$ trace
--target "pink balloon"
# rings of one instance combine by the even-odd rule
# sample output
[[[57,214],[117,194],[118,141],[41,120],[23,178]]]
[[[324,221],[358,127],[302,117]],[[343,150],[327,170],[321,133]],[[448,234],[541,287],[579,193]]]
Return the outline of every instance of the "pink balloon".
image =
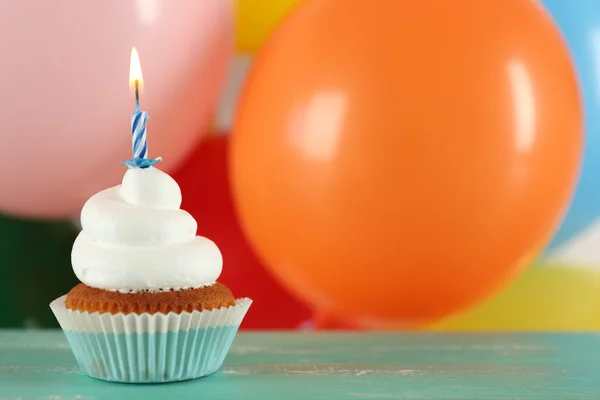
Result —
[[[119,183],[125,168],[118,163],[131,158],[130,114],[134,111],[134,100],[129,91],[129,59],[132,45],[139,51],[145,83],[141,98],[141,108],[150,114],[147,134],[150,157],[162,156],[161,169],[171,170],[194,146],[211,121],[231,56],[233,44],[233,6],[229,0],[180,0],[171,2],[156,0],[106,0],[102,1],[56,0],[45,2],[34,0],[0,0],[0,162],[0,210],[30,217],[67,217],[79,212],[86,199],[96,191]]]

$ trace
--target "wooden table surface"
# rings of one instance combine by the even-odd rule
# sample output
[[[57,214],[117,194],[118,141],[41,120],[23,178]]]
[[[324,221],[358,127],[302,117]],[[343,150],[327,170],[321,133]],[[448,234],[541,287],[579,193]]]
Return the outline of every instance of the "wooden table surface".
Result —
[[[147,385],[114,384],[95,380],[80,373],[61,331],[0,331],[0,399],[90,400],[95,399],[245,399],[352,399],[357,400],[380,399],[530,399],[543,400],[600,399],[600,335],[590,334],[407,334],[385,333],[380,334],[254,333],[239,333],[222,370],[212,376],[182,383]]]

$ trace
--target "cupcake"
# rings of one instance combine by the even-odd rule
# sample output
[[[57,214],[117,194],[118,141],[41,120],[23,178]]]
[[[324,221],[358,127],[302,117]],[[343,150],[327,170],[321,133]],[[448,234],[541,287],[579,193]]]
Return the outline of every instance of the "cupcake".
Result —
[[[182,198],[180,188],[172,177],[152,166],[146,168],[133,167],[127,170],[121,184],[97,193],[86,202],[81,213],[82,230],[73,245],[72,263],[75,274],[81,282],[68,293],[52,302],[50,306],[64,331],[77,361],[83,371],[91,377],[109,381],[140,383],[172,382],[197,378],[211,374],[220,368],[241,322],[251,303],[250,299],[236,299],[228,288],[218,281],[223,262],[219,248],[208,238],[196,236],[197,223],[190,214],[180,209]]]

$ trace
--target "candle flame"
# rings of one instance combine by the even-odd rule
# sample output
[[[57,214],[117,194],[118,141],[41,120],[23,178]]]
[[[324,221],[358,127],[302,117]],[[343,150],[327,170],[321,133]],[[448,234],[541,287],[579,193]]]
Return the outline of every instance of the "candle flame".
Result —
[[[139,89],[141,91],[143,84],[143,78],[139,56],[139,55],[135,47],[133,47],[131,53],[130,65],[129,82],[131,92],[134,93],[136,89],[136,82]]]

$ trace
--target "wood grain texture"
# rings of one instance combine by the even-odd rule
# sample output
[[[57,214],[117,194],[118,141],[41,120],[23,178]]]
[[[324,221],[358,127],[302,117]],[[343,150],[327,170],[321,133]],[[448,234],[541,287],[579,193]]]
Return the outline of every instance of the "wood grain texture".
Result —
[[[158,385],[131,385],[100,382],[81,374],[69,349],[63,333],[59,331],[0,331],[0,399],[90,400],[97,399],[242,399],[246,400],[263,399],[352,399],[356,400],[399,399],[440,399],[467,400],[472,399],[543,400],[600,399],[600,334],[470,335],[456,334],[380,334],[250,333],[239,334],[221,371],[209,377],[187,382]]]

